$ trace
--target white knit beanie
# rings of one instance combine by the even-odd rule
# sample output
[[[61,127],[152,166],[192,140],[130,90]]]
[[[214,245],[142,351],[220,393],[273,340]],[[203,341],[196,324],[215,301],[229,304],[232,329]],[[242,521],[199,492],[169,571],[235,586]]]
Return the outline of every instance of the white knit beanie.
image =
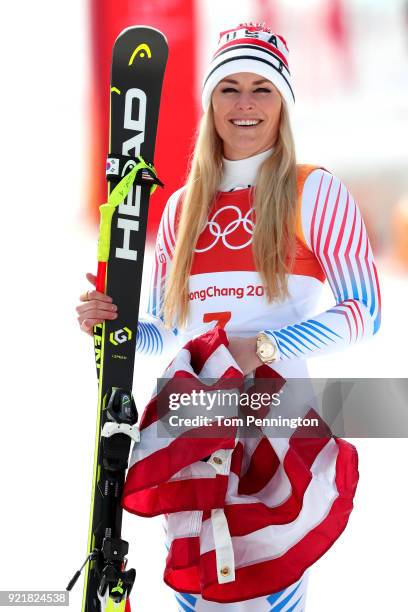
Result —
[[[242,23],[238,27],[220,33],[218,47],[211,61],[203,80],[202,103],[203,109],[207,110],[210,103],[213,90],[220,81],[231,74],[242,72],[250,72],[261,76],[272,82],[280,92],[290,109],[295,101],[288,63],[289,50],[283,37],[274,33],[263,23]]]

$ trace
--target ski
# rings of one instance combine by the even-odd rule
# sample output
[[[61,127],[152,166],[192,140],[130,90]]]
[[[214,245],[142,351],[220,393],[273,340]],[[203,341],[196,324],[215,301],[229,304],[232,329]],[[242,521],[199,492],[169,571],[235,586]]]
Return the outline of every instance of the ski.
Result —
[[[100,206],[100,230],[98,246],[97,290],[108,293],[118,307],[118,318],[113,321],[108,320],[94,328],[94,345],[98,384],[97,419],[88,543],[86,560],[67,586],[67,591],[71,589],[85,566],[82,612],[130,612],[129,596],[137,573],[132,569],[126,570],[128,544],[121,536],[122,512],[121,501],[131,442],[138,442],[139,431],[136,425],[138,416],[132,393],[134,363],[149,201],[151,194],[158,185],[162,185],[153,166],[154,152],[162,86],[168,51],[166,38],[162,33],[152,27],[134,26],[121,32],[114,44],[111,73],[110,102],[110,137],[106,173],[108,184],[108,202]]]

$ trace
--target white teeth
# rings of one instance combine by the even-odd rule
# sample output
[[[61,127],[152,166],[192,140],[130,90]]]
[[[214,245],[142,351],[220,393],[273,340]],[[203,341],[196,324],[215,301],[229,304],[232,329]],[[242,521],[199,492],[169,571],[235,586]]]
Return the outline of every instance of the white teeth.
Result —
[[[232,122],[234,125],[241,126],[247,126],[256,125],[260,123],[260,120],[232,120]]]

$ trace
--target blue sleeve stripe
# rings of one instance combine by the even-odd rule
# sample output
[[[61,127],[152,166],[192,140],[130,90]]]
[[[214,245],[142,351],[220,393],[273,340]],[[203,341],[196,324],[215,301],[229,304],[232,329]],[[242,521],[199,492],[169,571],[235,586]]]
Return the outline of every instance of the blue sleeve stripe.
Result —
[[[144,353],[145,351],[146,340],[145,323],[139,321],[137,331],[137,337],[136,348],[137,352],[139,352]]]
[[[304,328],[305,327],[310,328],[315,332],[318,333],[326,338],[332,342],[334,342],[334,339],[328,336],[319,329],[317,329],[308,321],[307,321],[303,323]]]
[[[286,606],[286,604],[290,603],[293,599],[294,595],[301,585],[302,581],[300,580],[296,587],[291,590],[286,596],[274,605],[272,605],[270,612],[281,612]],[[273,595],[278,595],[279,598],[282,595],[283,591],[279,591],[281,592],[272,595],[267,598],[269,602],[273,604],[275,602],[271,602],[270,599]],[[291,608],[292,610],[296,609],[294,607],[300,601],[301,597],[300,597]]]
[[[304,331],[301,325],[296,325],[294,326],[288,326],[288,328],[287,329],[292,331],[297,334],[301,337],[305,339],[309,344],[311,344],[317,348],[321,347],[315,343],[308,337],[304,334]],[[310,347],[306,347],[309,348],[310,351]]]
[[[163,348],[163,340],[161,335],[159,331],[155,326],[153,323],[149,323],[149,328],[151,332],[151,335],[154,336],[155,352],[155,354],[159,354],[162,352]]]
[[[283,347],[283,343],[279,340],[271,330],[264,330],[264,333],[271,336],[275,341],[276,342],[278,347],[281,354],[287,358],[291,358]],[[297,356],[296,354],[287,347],[286,347],[293,355]]]
[[[148,354],[152,352],[152,335],[149,328],[149,324],[148,323],[144,325],[145,339],[145,350],[146,354]]]
[[[309,348],[303,341],[299,339],[297,333],[294,333],[290,331],[289,332],[287,328],[279,330],[281,333],[286,336],[293,339],[296,345],[297,342],[308,350],[310,350],[310,346]],[[297,350],[301,350],[300,345]]]
[[[149,333],[150,339],[150,352],[154,355],[156,354],[158,350],[159,344],[157,337],[156,330],[152,324],[148,323],[147,329]]]
[[[180,595],[190,604],[194,607],[197,601],[197,597],[196,597],[191,594],[182,592],[178,592],[178,595]]]
[[[314,338],[315,338],[317,342],[321,343],[327,346],[327,343],[321,338],[317,336],[308,328],[307,323],[308,322],[305,322],[301,324],[296,324],[295,327],[301,326],[304,333],[308,334]],[[313,331],[315,331],[313,327]],[[321,347],[322,346],[318,347],[321,348]]]
[[[145,341],[144,338],[145,336],[143,327],[144,323],[140,321],[139,320],[137,328],[136,349],[137,352],[143,352],[144,348]]]
[[[369,310],[371,315],[373,315],[376,307],[377,307],[377,297],[375,289],[371,270],[369,265],[367,265],[368,271],[369,281],[371,293],[371,303],[370,308]]]
[[[148,339],[149,353],[154,354],[157,352],[157,345],[156,338],[154,333],[154,329],[152,329],[152,325],[153,324],[149,323],[146,326],[146,330],[148,337]]]
[[[154,323],[149,322],[139,321],[138,325],[136,346],[137,352],[145,354],[160,354],[163,349],[163,340],[159,330],[155,327]]]
[[[327,326],[323,324],[318,321],[311,319],[310,318],[307,322],[307,323],[315,325],[338,337],[338,338],[342,338],[339,335]],[[328,336],[327,336],[329,339],[333,341],[333,339]],[[318,331],[320,332],[318,333],[323,333],[319,330],[315,330]]]
[[[189,606],[184,602],[176,595],[175,594],[176,599],[180,606],[180,612],[194,612],[194,608],[193,608]]]
[[[300,348],[299,350],[296,345],[290,340],[288,339],[279,332],[275,331],[274,333],[275,337],[279,338],[280,340],[280,344],[282,343],[285,348],[297,356],[297,355],[298,354],[291,350],[289,346],[287,346],[287,343],[291,344],[293,347],[303,353]]]
[[[360,252],[355,254],[354,260],[357,266],[358,272],[358,279],[362,294],[362,302],[367,306],[367,286],[364,275],[363,270],[363,265],[365,265],[364,256],[362,252],[363,247],[361,243],[360,248]],[[360,215],[360,220],[359,233],[361,234],[363,230],[363,220]]]
[[[153,352],[152,349],[154,342],[153,336],[151,332],[148,322],[145,326],[146,347],[146,353],[149,354]]]
[[[296,612],[296,610],[299,610],[297,607],[302,598],[301,596],[290,608],[288,608],[286,612]],[[303,605],[300,609],[300,611],[301,612],[304,610]]]
[[[286,351],[283,347],[281,342],[277,339],[276,340],[277,344],[280,352],[283,356],[288,358],[290,357]],[[294,354],[291,350],[290,352],[292,352]]]

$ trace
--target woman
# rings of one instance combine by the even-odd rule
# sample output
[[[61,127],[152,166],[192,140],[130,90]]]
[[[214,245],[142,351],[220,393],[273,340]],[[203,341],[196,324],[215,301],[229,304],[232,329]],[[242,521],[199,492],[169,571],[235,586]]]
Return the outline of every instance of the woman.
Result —
[[[227,333],[229,351],[245,376],[265,363],[285,378],[307,377],[306,358],[342,348],[377,333],[380,323],[380,299],[377,273],[363,221],[353,198],[341,181],[323,168],[297,165],[289,115],[294,99],[286,42],[262,24],[243,24],[221,34],[218,47],[205,76],[202,99],[204,109],[187,184],[170,197],[164,210],[157,237],[149,304],[149,317],[139,323],[138,346],[148,353],[158,353],[163,346],[180,346],[203,330],[218,325]],[[278,593],[230,604],[209,602],[196,595],[177,593],[181,610],[261,611],[265,610],[300,611],[305,609],[307,571],[300,580]],[[81,305],[77,307],[81,329],[91,334],[93,325],[115,315],[115,307],[108,296],[92,291],[81,296]],[[315,310],[325,278],[329,282],[335,301],[334,307],[320,313]],[[95,285],[95,276],[88,274],[87,279]]]

